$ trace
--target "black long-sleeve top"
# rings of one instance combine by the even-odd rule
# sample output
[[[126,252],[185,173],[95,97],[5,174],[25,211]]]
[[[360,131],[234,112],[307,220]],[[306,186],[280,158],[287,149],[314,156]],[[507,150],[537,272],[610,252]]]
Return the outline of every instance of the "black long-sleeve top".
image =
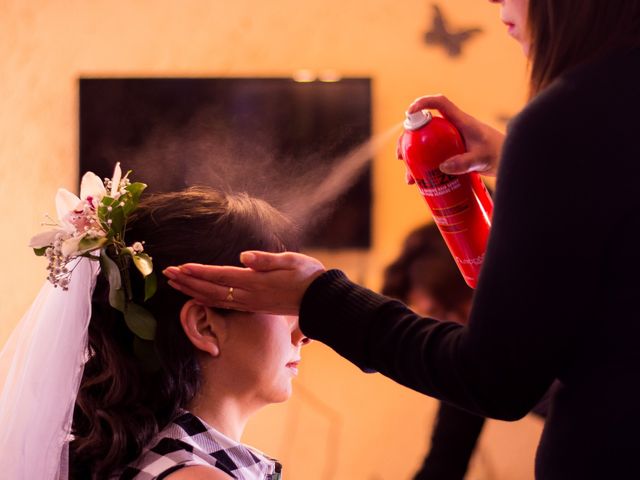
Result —
[[[556,377],[559,381],[538,450],[535,475],[540,479],[623,479],[640,477],[640,228],[640,50],[610,56],[572,70],[540,94],[512,121],[503,149],[496,190],[492,230],[468,326],[419,317],[402,304],[351,283],[340,271],[330,270],[314,281],[306,292],[301,305],[300,326],[305,335],[320,340],[362,368],[374,369],[402,384],[480,415],[507,420],[522,418],[535,405]]]

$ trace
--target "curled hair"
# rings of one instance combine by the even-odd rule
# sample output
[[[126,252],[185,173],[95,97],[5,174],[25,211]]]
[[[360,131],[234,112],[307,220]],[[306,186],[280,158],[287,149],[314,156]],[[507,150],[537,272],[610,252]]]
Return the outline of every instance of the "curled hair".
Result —
[[[195,349],[183,332],[178,315],[188,297],[170,287],[160,272],[166,267],[191,262],[224,265],[239,265],[239,255],[243,250],[256,249],[277,252],[296,248],[295,230],[288,220],[265,202],[243,195],[229,195],[209,189],[195,188],[183,192],[148,195],[131,217],[126,234],[128,242],[145,241],[145,251],[152,256],[158,279],[157,293],[144,305],[157,319],[156,337],[152,343],[135,338],[127,327],[122,314],[108,305],[108,283],[100,274],[92,300],[92,314],[89,326],[89,358],[84,371],[74,413],[73,428],[74,440],[71,444],[71,478],[105,479],[138,457],[146,443],[175,417],[180,408],[186,408],[201,386],[201,377]],[[145,362],[145,352],[150,350],[160,363],[152,371]],[[140,285],[134,284],[134,296],[143,294],[140,280]],[[136,282],[136,275],[132,275],[132,282]]]
[[[618,50],[627,50],[640,47],[640,2],[632,0],[529,0],[528,24],[531,41],[530,52],[531,67],[530,92],[533,97],[546,87],[561,74],[580,64],[594,60],[603,55]]]
[[[405,303],[409,303],[411,290],[415,288],[427,293],[443,308],[448,311],[455,312],[460,311],[462,305],[470,300],[473,292],[466,284],[436,225],[432,223],[413,230],[407,237],[400,255],[385,269],[383,285],[381,292],[385,295],[395,298]]]

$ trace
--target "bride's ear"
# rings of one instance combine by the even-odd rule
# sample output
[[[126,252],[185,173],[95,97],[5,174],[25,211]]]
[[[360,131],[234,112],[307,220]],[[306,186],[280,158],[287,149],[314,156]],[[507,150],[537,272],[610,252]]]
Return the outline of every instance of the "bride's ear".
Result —
[[[195,302],[194,300],[189,300],[183,306],[180,313],[180,320],[184,331],[187,337],[197,349],[214,357],[220,356],[221,344],[226,331],[224,319],[213,310]]]

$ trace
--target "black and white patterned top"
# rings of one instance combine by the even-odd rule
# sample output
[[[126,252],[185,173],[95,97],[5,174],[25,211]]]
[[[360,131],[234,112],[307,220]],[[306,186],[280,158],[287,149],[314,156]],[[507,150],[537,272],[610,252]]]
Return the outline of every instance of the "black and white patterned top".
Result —
[[[136,461],[128,466],[113,479],[126,480],[162,480],[172,473],[184,467],[202,465],[218,468],[237,480],[281,480],[281,464],[252,448],[237,442],[225,436],[208,425],[202,419],[184,410],[178,417],[158,434]]]

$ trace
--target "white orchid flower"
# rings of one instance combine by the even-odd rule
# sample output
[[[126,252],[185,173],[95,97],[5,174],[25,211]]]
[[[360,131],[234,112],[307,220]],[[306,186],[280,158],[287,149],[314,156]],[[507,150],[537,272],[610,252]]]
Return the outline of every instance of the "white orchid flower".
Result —
[[[92,172],[86,172],[82,179],[80,197],[65,189],[59,188],[55,199],[58,222],[55,228],[36,235],[31,239],[29,246],[36,249],[52,245],[58,237],[64,239],[61,248],[63,255],[68,256],[74,253],[83,253],[78,251],[80,241],[87,235],[84,229],[78,230],[86,224],[85,206],[89,206],[91,210],[96,210],[107,192],[101,179]]]
[[[99,259],[110,284],[109,301],[113,307],[123,312],[133,333],[146,340],[153,340],[155,333],[155,319],[143,308],[126,298],[121,286],[122,275],[129,275],[127,266],[115,264],[114,258],[119,258],[126,254],[144,278],[144,302],[156,292],[156,281],[151,257],[144,252],[144,242],[136,242],[127,247],[124,239],[127,216],[136,208],[140,194],[146,188],[145,184],[131,182],[128,177],[129,171],[124,176],[118,162],[110,179],[102,180],[92,172],[88,172],[81,178],[80,197],[65,189],[58,189],[55,200],[58,220],[49,219],[49,230],[35,236],[28,242],[38,256],[45,256],[49,263],[47,280],[63,290],[68,290],[72,273],[75,267],[69,266],[73,259],[85,257],[95,261]]]
[[[119,162],[117,162],[114,171],[111,184],[111,188],[110,197],[117,198],[116,196],[119,192],[122,175],[121,167]]]
[[[47,247],[53,243],[57,237],[58,233],[64,233],[64,230],[58,228],[58,229],[49,230],[38,234],[32,237],[29,243],[29,247],[37,249]]]

